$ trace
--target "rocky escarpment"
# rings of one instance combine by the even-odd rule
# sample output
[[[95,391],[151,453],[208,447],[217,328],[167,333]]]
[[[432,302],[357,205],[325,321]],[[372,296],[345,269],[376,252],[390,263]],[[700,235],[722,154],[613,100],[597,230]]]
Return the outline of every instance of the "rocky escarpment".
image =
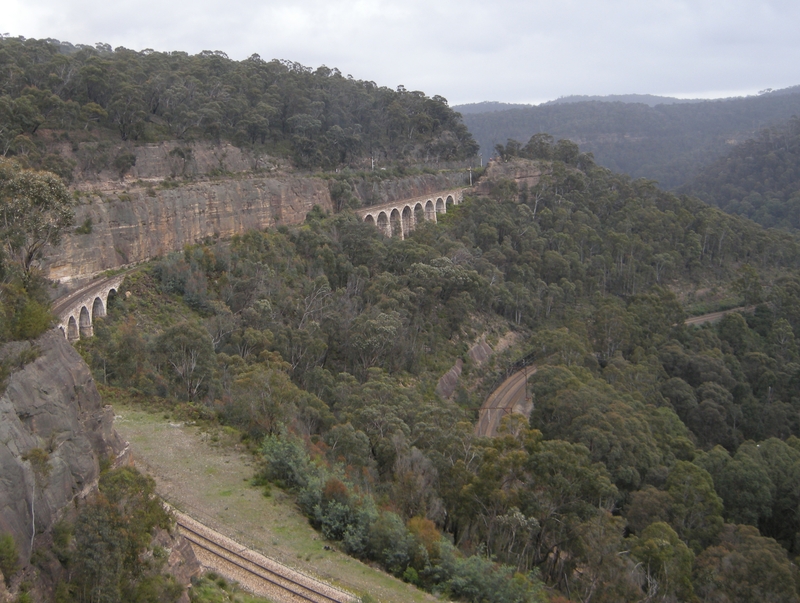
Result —
[[[505,162],[497,159],[490,161],[486,169],[486,171],[477,188],[479,193],[484,194],[488,194],[491,190],[492,184],[502,180],[511,180],[515,182],[519,188],[526,187],[531,188],[537,185],[542,175],[542,170],[539,162],[520,158],[513,158]]]
[[[32,529],[32,500],[37,534],[47,531],[60,516],[62,511],[77,498],[83,498],[95,488],[99,474],[99,461],[104,456],[115,462],[124,462],[127,455],[126,444],[113,429],[113,413],[110,407],[104,406],[88,367],[77,352],[58,331],[49,331],[33,344],[36,352],[32,354],[28,343],[9,344],[1,350],[7,364],[12,357],[40,355],[9,376],[5,391],[0,398],[0,531],[13,534],[24,560],[29,556]],[[47,464],[35,472],[36,463],[31,461],[31,451],[42,451]]]
[[[198,182],[173,188],[142,188],[87,195],[75,211],[76,224],[86,227],[65,237],[61,245],[48,253],[45,269],[51,279],[65,281],[89,277],[103,271],[146,260],[213,237],[225,238],[251,230],[284,224],[301,223],[314,205],[331,210],[330,194],[325,180],[313,178],[248,178]]]
[[[441,377],[437,384],[436,393],[443,397],[448,399],[452,397],[458,385],[462,372],[464,364],[463,360],[459,358],[451,369]],[[487,343],[484,336],[470,348],[467,355],[474,366],[480,366],[486,362],[491,356],[494,351],[492,347]]]
[[[242,174],[235,178],[184,183],[174,188],[165,188],[166,180],[161,185],[139,186],[81,194],[82,203],[75,210],[76,231],[68,234],[58,248],[49,251],[43,266],[49,277],[62,283],[79,282],[104,271],[144,261],[210,238],[226,238],[252,230],[261,230],[269,227],[302,223],[307,213],[316,205],[327,211],[333,210],[328,181],[322,178],[293,176],[269,177]],[[424,174],[398,179],[378,181],[356,179],[353,195],[363,206],[419,196],[464,185],[465,174],[445,174]]]

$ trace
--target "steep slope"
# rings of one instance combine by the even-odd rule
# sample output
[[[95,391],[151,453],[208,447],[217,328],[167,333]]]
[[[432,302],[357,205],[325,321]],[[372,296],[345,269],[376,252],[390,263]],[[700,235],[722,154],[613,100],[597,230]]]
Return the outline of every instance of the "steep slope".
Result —
[[[474,156],[477,144],[444,98],[398,87],[397,91],[342,75],[338,70],[322,66],[314,70],[292,61],[264,61],[256,54],[243,61],[231,60],[221,51],[199,53],[138,51],[121,48],[77,46],[64,42],[6,37],[0,40],[0,115],[5,126],[0,133],[1,152],[24,156],[36,167],[68,173],[71,167],[63,156],[42,144],[51,132],[54,139],[73,143],[91,140],[100,148],[110,140],[149,142],[169,140],[224,142],[293,160],[296,166],[333,168],[344,165],[367,167],[371,161],[446,161]],[[123,170],[129,163],[128,155],[98,156],[94,158]]]
[[[245,155],[230,147],[223,163],[227,176],[212,178],[207,175],[215,163],[197,164],[203,156],[214,156],[215,150],[207,145],[192,145],[196,178],[175,180],[169,178],[169,151],[174,145],[134,148],[138,169],[137,180],[83,180],[76,183],[81,203],[75,208],[75,223],[80,227],[65,236],[59,247],[48,251],[44,266],[49,278],[65,283],[84,280],[101,272],[163,255],[210,238],[227,238],[253,230],[302,223],[314,205],[329,213],[342,206],[363,206],[415,197],[466,184],[467,174],[460,171],[416,174],[398,178],[383,178],[381,172],[331,175],[327,178],[298,175],[284,172],[272,175],[250,170]]]
[[[408,237],[386,237],[349,211],[327,216],[313,211],[302,226],[249,234],[228,244],[207,243],[164,258],[133,276],[94,338],[79,343],[95,370],[115,387],[135,389],[141,397],[185,410],[187,418],[212,416],[260,446],[263,485],[289,490],[314,527],[345,551],[424,587],[463,600],[537,600],[542,584],[523,575],[536,568],[546,586],[583,601],[602,591],[609,601],[640,601],[653,587],[648,552],[663,543],[684,561],[657,588],[674,600],[721,596],[740,587],[735,579],[718,584],[692,568],[714,567],[721,545],[734,555],[748,548],[772,548],[775,570],[791,575],[789,558],[798,551],[795,439],[800,433],[796,336],[800,329],[797,239],[788,233],[767,231],[752,222],[600,168],[574,144],[539,138],[504,161],[491,162],[480,184],[483,189],[434,222],[421,223]],[[484,393],[521,359],[533,357],[538,369],[529,382],[536,401],[530,423],[513,419],[497,439],[475,438],[473,420]],[[678,327],[699,302],[755,303],[770,300],[747,317],[733,313],[710,328]],[[479,366],[468,350],[481,337],[496,350],[499,336],[513,330],[518,343]],[[748,574],[763,592],[795,601],[795,582],[775,583],[763,573]],[[449,400],[436,394],[437,382],[455,363],[463,370]],[[210,489],[225,516],[239,514],[224,499],[248,497],[227,486]],[[759,508],[747,510],[740,485],[758,485]],[[504,598],[503,589],[524,587],[524,596]],[[487,553],[506,566],[485,563]],[[751,450],[752,463],[737,460]]]
[[[101,459],[105,457],[113,463],[123,463],[127,453],[126,444],[113,429],[113,413],[110,407],[104,405],[88,367],[77,352],[60,333],[51,330],[30,346],[26,343],[6,345],[2,351],[7,363],[13,357],[39,355],[36,359],[11,374],[0,401],[0,531],[12,534],[23,557],[27,559],[30,553],[32,516],[35,511],[36,534],[40,534],[50,528],[67,505],[86,496],[96,487]],[[36,470],[36,452],[40,450],[46,463]]]
[[[800,228],[800,119],[795,117],[787,123],[775,128],[762,131],[758,136],[734,148],[730,153],[705,167],[693,181],[683,188],[682,192],[695,195],[703,200],[728,212],[749,218],[767,227]]]

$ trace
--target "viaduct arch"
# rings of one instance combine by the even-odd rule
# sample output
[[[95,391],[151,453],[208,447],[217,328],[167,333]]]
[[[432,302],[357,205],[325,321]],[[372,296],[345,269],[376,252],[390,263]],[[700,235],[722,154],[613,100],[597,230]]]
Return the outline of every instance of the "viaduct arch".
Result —
[[[435,193],[429,195],[363,208],[356,212],[363,222],[374,225],[388,237],[399,236],[404,239],[422,220],[437,222],[437,215],[446,213],[449,208],[462,203],[463,199],[463,188]]]
[[[93,322],[95,318],[106,316],[109,297],[117,292],[119,287],[126,276],[127,272],[111,277],[107,277],[83,287],[72,293],[57,300],[52,308],[58,319],[58,327],[69,341],[74,341],[93,336]]]

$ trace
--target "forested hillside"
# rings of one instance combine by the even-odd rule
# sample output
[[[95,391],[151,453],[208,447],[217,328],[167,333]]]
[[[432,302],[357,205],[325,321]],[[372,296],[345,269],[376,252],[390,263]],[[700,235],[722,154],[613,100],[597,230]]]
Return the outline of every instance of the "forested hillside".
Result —
[[[166,140],[228,142],[323,172],[336,213],[315,206],[301,224],[215,239],[158,258],[131,273],[88,339],[76,343],[107,399],[158,409],[159,416],[221,426],[246,444],[258,461],[253,487],[287,491],[326,543],[448,599],[473,602],[768,601],[798,603],[800,528],[800,244],[795,233],[773,229],[597,165],[604,162],[637,174],[651,169],[677,182],[731,141],[798,109],[800,95],[773,93],[758,98],[669,106],[575,103],[493,113],[513,126],[536,124],[553,132],[497,142],[498,160],[474,174],[480,185],[466,192],[464,203],[419,224],[409,236],[388,238],[356,216],[358,189],[407,171],[403,164],[365,177],[339,167],[363,165],[371,156],[398,164],[469,157],[476,144],[445,100],[343,77],[338,71],[252,57],[238,63],[215,51],[194,56],[7,38],[0,41],[0,142],[7,159],[0,160],[0,199],[4,211],[0,339],[30,339],[48,326],[47,285],[36,265],[44,250],[73,225],[72,208],[81,195],[70,195],[54,175],[26,169],[46,167],[69,179],[74,167],[58,145],[89,153],[112,140],[131,145]],[[97,492],[67,515],[31,558],[27,576],[48,576],[57,601],[177,601],[184,588],[162,574],[168,553],[150,537],[170,524],[147,479],[128,469],[104,472]],[[508,417],[495,439],[475,436],[476,412],[486,397],[522,359],[533,362],[528,388],[534,411]],[[789,194],[793,138],[786,134],[741,149],[767,147],[771,191]],[[21,580],[13,541],[0,533],[0,568],[8,582]],[[686,315],[739,306],[747,308],[701,328],[685,326]],[[25,457],[37,481],[46,480],[52,440]],[[463,369],[451,397],[437,394],[437,382],[458,362]],[[136,156],[123,151],[107,159],[122,175]],[[468,351],[484,340],[495,351],[481,364]],[[180,187],[179,170],[158,186]]]
[[[561,104],[592,101],[609,102],[638,103],[645,104],[651,107],[659,105],[692,103],[703,102],[701,99],[683,99],[647,94],[614,94],[610,95],[572,95],[561,97],[543,104]]]
[[[508,139],[525,141],[538,132],[576,141],[585,152],[591,152],[599,164],[615,171],[658,181],[663,188],[672,189],[690,181],[701,168],[728,152],[733,144],[755,137],[761,129],[782,123],[800,112],[800,92],[796,87],[752,97],[689,103],[655,105],[601,101],[559,103],[473,114],[465,112],[464,121],[480,145],[484,160],[493,155],[495,144],[506,144]]]
[[[800,256],[796,239],[658,188],[599,168],[572,143],[537,137],[488,171],[487,196],[473,196],[434,223],[424,223],[407,240],[388,239],[350,213],[311,212],[303,226],[250,234],[168,256],[131,278],[93,338],[80,344],[99,381],[118,393],[159,398],[175,412],[223,421],[259,447],[264,463],[262,479],[292,490],[311,523],[349,554],[376,562],[404,580],[464,601],[623,601],[756,600],[797,601],[797,568],[788,560],[798,552],[800,439],[797,336],[800,331]],[[508,365],[532,351],[539,369],[529,382],[535,408],[529,423],[514,416],[497,439],[476,438],[473,429],[475,410]],[[732,314],[714,327],[682,327],[686,305],[700,289],[715,289],[735,303],[756,304],[755,314]],[[479,369],[465,352],[482,335],[494,342],[511,330],[519,345]],[[465,364],[462,380],[451,400],[433,392],[438,379],[460,357]],[[539,184],[526,188],[503,176],[508,171],[540,173]]]
[[[625,95],[608,95],[604,96],[574,95],[566,96],[541,104],[546,105],[562,104],[595,101],[606,102],[639,103],[653,107],[662,104],[674,104],[704,102],[698,99],[683,99],[645,94],[627,94]],[[515,109],[528,109],[534,106],[530,104],[508,103],[486,101],[453,106],[453,109],[463,114],[487,113]]]
[[[73,166],[53,148],[55,141],[70,141],[74,146],[98,144],[108,140],[151,142],[166,140],[228,142],[278,156],[288,156],[300,167],[334,167],[351,164],[361,165],[370,158],[382,161],[436,161],[473,157],[477,148],[468,131],[443,98],[400,88],[394,91],[323,66],[313,69],[287,61],[264,61],[256,54],[243,61],[234,61],[218,50],[191,56],[183,52],[136,51],[99,44],[94,47],[50,40],[0,38],[0,154],[14,155],[32,167],[46,168],[69,179]],[[131,157],[124,153],[111,159],[120,170]]]
[[[794,117],[789,122],[773,128],[764,130],[756,137],[733,148],[729,154],[704,168],[692,182],[682,188],[682,192],[695,195],[710,204],[715,205],[730,213],[745,216],[767,227],[777,227],[795,230],[800,228],[800,119]]]

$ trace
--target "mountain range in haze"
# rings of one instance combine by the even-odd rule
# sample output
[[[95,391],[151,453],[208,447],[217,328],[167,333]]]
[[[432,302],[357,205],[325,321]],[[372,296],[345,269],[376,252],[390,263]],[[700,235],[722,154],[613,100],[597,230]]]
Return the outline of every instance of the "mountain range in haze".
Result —
[[[490,102],[454,106],[480,146],[484,160],[495,154],[495,146],[511,139],[525,143],[536,133],[549,133],[557,139],[569,139],[578,143],[582,150],[593,153],[598,163],[612,170],[658,181],[665,188],[673,189],[686,183],[696,176],[701,168],[727,153],[732,146],[757,136],[762,129],[779,125],[800,113],[800,85],[780,90],[766,90],[754,96],[712,100],[682,99],[649,95],[569,96],[538,105],[513,104]]]

